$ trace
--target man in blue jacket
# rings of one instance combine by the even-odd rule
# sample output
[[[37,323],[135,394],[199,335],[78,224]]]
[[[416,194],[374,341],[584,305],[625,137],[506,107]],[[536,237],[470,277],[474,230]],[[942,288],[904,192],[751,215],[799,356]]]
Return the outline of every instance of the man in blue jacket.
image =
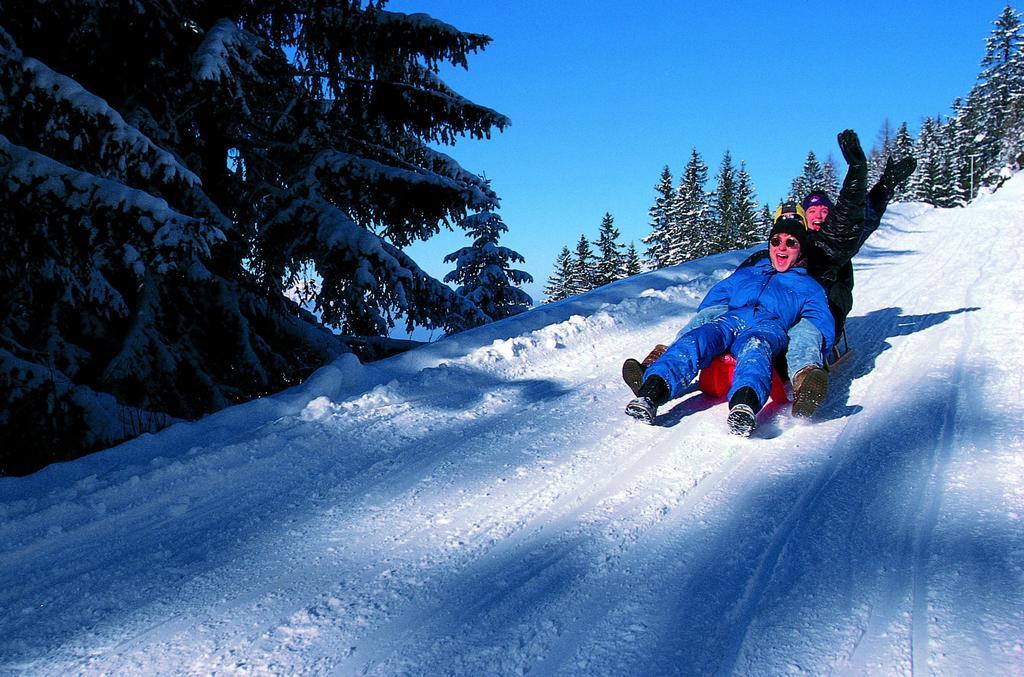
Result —
[[[748,436],[756,426],[756,415],[768,398],[771,381],[772,359],[786,346],[787,331],[802,319],[807,319],[822,333],[824,350],[828,350],[834,341],[834,322],[822,286],[809,275],[806,266],[809,244],[807,227],[799,217],[784,213],[775,220],[769,239],[768,258],[739,269],[713,287],[702,302],[700,309],[718,306],[728,308],[721,315],[683,334],[646,370],[636,398],[627,405],[626,414],[652,424],[659,406],[681,395],[688,384],[719,354],[731,352],[737,361],[730,392],[728,423],[732,434]]]

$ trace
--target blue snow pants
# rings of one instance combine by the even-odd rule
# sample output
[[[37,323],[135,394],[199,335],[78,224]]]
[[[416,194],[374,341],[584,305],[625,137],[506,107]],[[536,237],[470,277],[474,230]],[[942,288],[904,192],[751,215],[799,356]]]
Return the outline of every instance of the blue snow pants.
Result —
[[[788,344],[786,350],[786,362],[789,368],[789,378],[800,369],[810,365],[822,367],[824,363],[823,338],[820,330],[809,320],[803,318],[788,331]],[[708,306],[694,315],[689,322],[676,336],[676,341],[689,331],[715,320],[728,312],[728,307],[723,305]]]
[[[737,360],[731,389],[727,395],[730,399],[737,390],[743,387],[752,387],[762,405],[767,401],[771,386],[772,358],[786,346],[786,332],[776,321],[752,321],[735,313],[730,312],[708,321],[689,331],[675,341],[657,361],[646,370],[645,378],[655,374],[665,380],[670,392],[670,399],[678,398],[702,368],[707,367],[715,356],[730,351]]]

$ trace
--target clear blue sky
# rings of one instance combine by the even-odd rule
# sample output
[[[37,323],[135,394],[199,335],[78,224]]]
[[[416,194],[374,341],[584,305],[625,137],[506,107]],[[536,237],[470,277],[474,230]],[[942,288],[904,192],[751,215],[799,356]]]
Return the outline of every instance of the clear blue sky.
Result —
[[[667,164],[676,178],[694,146],[701,153],[713,177],[727,148],[737,164],[745,160],[761,202],[778,203],[811,149],[822,159],[833,153],[840,173],[846,171],[834,138],[844,127],[857,130],[867,151],[887,118],[895,129],[904,120],[915,134],[924,115],[947,114],[955,97],[966,95],[974,82],[992,25],[1006,4],[1003,0],[872,0],[865,2],[644,1],[570,0],[392,0],[387,10],[425,13],[465,30],[491,35],[493,44],[470,59],[469,70],[446,69],[441,77],[463,95],[510,117],[513,125],[487,142],[465,141],[445,149],[468,170],[486,175],[502,199],[501,214],[510,231],[501,243],[523,254],[536,283],[525,288],[538,303],[561,246],[574,247],[581,233],[595,240],[603,213],[611,212],[625,242],[639,242],[649,231],[647,214],[662,167]],[[451,269],[442,257],[469,242],[461,232],[443,234],[408,250],[422,267],[439,278]]]

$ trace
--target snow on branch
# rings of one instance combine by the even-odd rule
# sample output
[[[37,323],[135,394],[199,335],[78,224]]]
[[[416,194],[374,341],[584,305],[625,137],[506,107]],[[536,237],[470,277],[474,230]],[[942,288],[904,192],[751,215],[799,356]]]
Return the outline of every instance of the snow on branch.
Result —
[[[141,233],[135,233],[142,240],[134,244],[149,244],[156,248],[150,261],[162,269],[173,267],[178,261],[209,258],[212,245],[225,240],[224,232],[200,219],[180,213],[170,208],[165,200],[115,181],[71,168],[48,157],[12,143],[0,134],[0,178],[5,184],[5,192],[47,205],[64,205],[78,212],[93,214],[106,210],[128,215],[130,223],[136,224]]]
[[[240,28],[235,22],[227,18],[222,18],[208,31],[192,58],[194,78],[201,81],[220,81],[234,78],[237,71],[251,78],[259,78],[258,74],[250,62],[262,57],[253,36]]]
[[[302,249],[288,252],[290,258],[294,260],[304,257],[314,260],[324,281],[316,303],[325,321],[348,330],[371,331],[383,336],[394,324],[390,314],[393,309],[407,318],[410,328],[415,323],[433,327],[436,323],[433,318],[439,305],[449,314],[474,319],[478,324],[488,320],[477,308],[449,288],[426,273],[405,253],[358,224],[342,210],[317,195],[303,200],[294,200],[272,220],[271,228],[288,229],[296,223],[314,224],[313,234]]]
[[[411,236],[405,227],[456,220],[463,216],[463,209],[495,205],[496,197],[484,181],[461,170],[454,161],[440,154],[429,154],[430,164],[456,176],[447,176],[433,169],[404,162],[402,167],[336,150],[325,150],[315,157],[304,180],[321,194],[330,195],[331,201],[343,206],[359,223],[383,225],[397,246],[405,246],[417,236],[424,237],[421,227]]]
[[[89,92],[76,81],[54,71],[36,59],[24,58],[9,40],[0,41],[0,72],[7,81],[14,84],[5,107],[0,108],[0,122],[27,106],[50,109],[50,118],[46,131],[49,136],[68,137],[74,147],[79,147],[89,142],[82,136],[85,125],[77,124],[70,116],[75,115],[95,121],[87,128],[94,131],[97,124],[100,128],[101,147],[105,154],[118,158],[121,165],[125,164],[124,152],[130,152],[142,159],[149,174],[160,177],[164,181],[178,181],[193,187],[200,186],[200,179],[170,153],[156,145],[143,133],[126,122],[121,115],[99,97]]]

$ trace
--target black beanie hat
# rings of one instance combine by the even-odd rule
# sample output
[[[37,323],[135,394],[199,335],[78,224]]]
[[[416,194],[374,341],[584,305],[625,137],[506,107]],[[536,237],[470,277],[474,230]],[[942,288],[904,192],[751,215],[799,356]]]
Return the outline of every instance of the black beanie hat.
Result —
[[[799,242],[801,249],[801,256],[806,255],[808,247],[809,237],[809,232],[806,227],[805,222],[797,215],[790,213],[784,213],[776,219],[769,233],[769,240],[776,234],[784,233],[792,236]]]

